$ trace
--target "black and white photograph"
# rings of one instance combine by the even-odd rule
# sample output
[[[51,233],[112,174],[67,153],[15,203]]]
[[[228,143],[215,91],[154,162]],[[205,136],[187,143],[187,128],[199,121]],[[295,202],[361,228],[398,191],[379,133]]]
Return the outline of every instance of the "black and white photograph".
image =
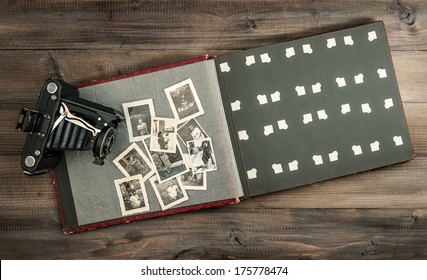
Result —
[[[176,178],[171,179],[164,182],[160,183],[155,175],[149,179],[152,186],[155,192],[161,207],[163,211],[164,210],[168,209],[181,203],[189,199],[186,191],[179,182]]]
[[[193,173],[195,174],[204,172],[213,171],[217,169],[217,165],[215,157],[212,143],[211,138],[206,138],[199,142],[193,141],[187,141],[187,145],[190,157],[191,167]]]
[[[152,151],[159,152],[172,153],[176,153],[177,139],[177,121],[174,119],[167,118],[153,117],[151,126],[150,149]]]
[[[144,181],[154,174],[154,167],[149,159],[145,156],[143,152],[136,143],[132,143],[129,147],[113,160],[113,162],[118,168],[126,177],[133,176],[138,174],[142,175]]]
[[[189,171],[189,168],[183,158],[183,154],[179,146],[180,145],[176,145],[176,152],[174,153],[157,152],[149,150],[150,140],[151,139],[147,138],[143,140],[143,142],[147,151],[150,156],[152,164],[154,165],[155,171],[160,182],[162,183],[172,178],[176,177]]]
[[[191,119],[185,123],[180,126],[179,127],[177,132],[180,139],[184,144],[185,145],[187,145],[187,142],[193,140],[199,143],[202,139],[209,138],[207,134],[196,119]]]
[[[129,142],[134,142],[142,140],[150,136],[151,128],[151,121],[155,114],[154,107],[152,99],[143,100],[127,103],[122,104],[126,121],[129,137]]]
[[[133,176],[115,180],[114,181],[120,204],[122,215],[128,215],[143,212],[149,211],[150,208],[146,191],[141,174]]]
[[[188,172],[179,176],[178,179],[185,190],[207,190],[207,174],[206,172],[200,173],[194,173],[191,171]]]
[[[175,118],[179,120],[179,124],[201,115],[205,113],[201,105],[200,100],[197,93],[193,83],[191,79],[188,79],[165,89],[164,90],[166,94],[171,107]]]
[[[206,172],[200,173],[193,173],[191,169],[190,171],[179,176],[178,179],[184,189],[189,190],[207,190],[207,174]],[[191,166],[190,159],[188,154],[183,154],[184,160],[187,162],[188,166]]]

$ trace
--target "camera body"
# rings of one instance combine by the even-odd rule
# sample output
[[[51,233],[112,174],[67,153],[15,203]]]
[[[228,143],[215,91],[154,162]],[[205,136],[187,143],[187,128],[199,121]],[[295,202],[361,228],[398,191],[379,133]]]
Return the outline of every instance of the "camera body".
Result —
[[[50,78],[45,83],[41,90],[35,110],[22,108],[16,128],[28,134],[22,153],[21,165],[27,175],[37,175],[47,172],[59,163],[64,150],[92,150],[95,164],[102,165],[111,149],[114,143],[114,130],[124,118],[120,111],[80,98],[78,89],[60,79]]]

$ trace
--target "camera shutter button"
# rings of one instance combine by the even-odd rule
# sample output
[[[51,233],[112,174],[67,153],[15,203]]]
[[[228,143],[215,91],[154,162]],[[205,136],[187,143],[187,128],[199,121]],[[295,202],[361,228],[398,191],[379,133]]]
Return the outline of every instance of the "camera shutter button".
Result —
[[[58,89],[57,85],[53,82],[52,82],[48,84],[46,88],[47,90],[50,94],[54,94],[57,90]]]
[[[34,157],[32,156],[27,156],[24,161],[25,165],[28,167],[33,167],[35,165],[36,161]]]

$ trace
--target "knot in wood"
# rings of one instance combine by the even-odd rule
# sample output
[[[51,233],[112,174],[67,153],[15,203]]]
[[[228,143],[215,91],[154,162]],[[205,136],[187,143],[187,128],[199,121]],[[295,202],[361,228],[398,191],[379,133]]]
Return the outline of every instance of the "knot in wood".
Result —
[[[378,243],[376,241],[372,240],[369,242],[369,246],[372,248],[376,248],[378,245]]]
[[[417,213],[415,212],[414,211],[411,215],[411,223],[415,223],[415,222],[417,218]]]
[[[412,7],[408,5],[405,5],[399,1],[398,0],[396,10],[397,10],[400,21],[406,25],[410,26],[414,25],[416,17],[415,9]]]
[[[253,19],[247,18],[246,21],[246,23],[248,27],[253,29],[257,27],[256,21]]]
[[[244,233],[239,229],[231,229],[231,231],[229,235],[229,239],[232,245],[237,246],[243,246],[244,242]]]
[[[358,249],[358,253],[360,257],[364,257],[367,256],[368,252],[364,249],[360,249],[359,251]]]

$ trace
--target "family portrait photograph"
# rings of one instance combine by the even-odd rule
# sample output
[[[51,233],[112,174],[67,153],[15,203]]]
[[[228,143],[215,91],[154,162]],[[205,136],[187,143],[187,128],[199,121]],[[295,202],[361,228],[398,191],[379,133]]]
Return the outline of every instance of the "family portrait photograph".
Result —
[[[127,103],[122,104],[126,121],[127,128],[129,136],[129,141],[134,142],[142,140],[150,136],[151,127],[151,123],[152,119],[155,115],[154,107],[152,98],[144,100]]]
[[[196,141],[187,141],[187,145],[190,157],[191,169],[194,174],[211,171],[217,170],[217,166],[211,139],[209,137],[198,142]]]
[[[161,207],[163,211],[164,210],[168,209],[181,203],[189,199],[186,191],[180,184],[178,180],[174,178],[162,183],[159,182],[155,175],[149,179],[155,192]]]
[[[186,146],[188,141],[192,141],[193,140],[197,142],[200,142],[201,140],[209,137],[196,119],[192,119],[178,127],[178,136],[182,142],[183,142]]]
[[[201,115],[205,113],[201,105],[201,103],[193,83],[191,79],[188,79],[165,89],[164,90],[167,96],[168,100],[173,112],[175,119],[178,119],[180,123],[184,122]]]
[[[175,119],[155,117],[152,120],[151,130],[150,145],[150,149],[151,151],[171,153],[175,153],[177,144],[177,123]]]
[[[120,179],[114,181],[116,188],[122,213],[122,215],[128,215],[143,212],[149,211],[150,208],[145,187],[141,174],[137,175]]]
[[[123,174],[127,177],[136,175],[141,174],[143,178],[143,181],[147,180],[150,176],[154,174],[154,168],[152,165],[150,160],[145,156],[143,152],[136,143],[132,143],[129,147],[113,160],[113,162]]]

